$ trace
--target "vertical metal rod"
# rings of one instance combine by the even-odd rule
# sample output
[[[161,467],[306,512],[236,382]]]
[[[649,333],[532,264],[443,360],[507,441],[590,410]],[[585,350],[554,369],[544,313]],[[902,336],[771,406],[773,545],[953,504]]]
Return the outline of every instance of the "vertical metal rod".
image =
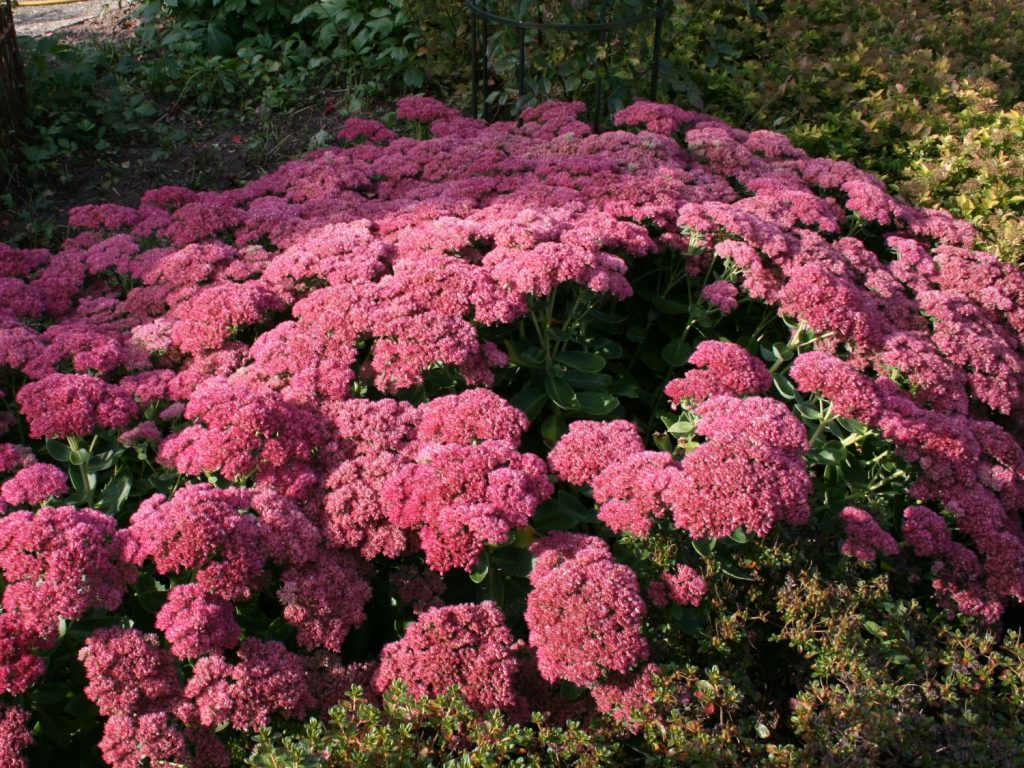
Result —
[[[488,70],[488,52],[489,30],[487,21],[483,19],[482,26],[482,58],[481,62],[482,68],[482,94],[483,98],[482,107],[482,119],[487,121],[488,87],[488,81],[489,77]]]
[[[657,101],[658,81],[659,77],[661,54],[661,42],[663,30],[664,16],[668,6],[662,2],[658,7],[655,23],[655,28],[651,88],[650,101]]]
[[[525,88],[526,84],[525,77],[526,55],[525,36],[526,31],[525,28],[519,28],[519,70],[518,74],[519,80],[519,107],[516,112],[521,112],[521,107],[525,98]]]
[[[479,56],[477,30],[478,20],[475,14],[470,13],[471,35],[471,92],[472,114],[474,119],[479,118],[478,109],[478,80]]]
[[[599,64],[595,69],[597,73],[597,77],[595,105],[593,115],[592,126],[594,133],[600,132],[600,118],[602,107],[604,74],[607,70],[607,65],[604,66],[604,72],[600,72],[601,68]],[[609,0],[602,0],[598,17],[601,24],[607,24]],[[601,30],[598,36],[599,47],[603,46],[606,42],[608,37],[607,31]]]

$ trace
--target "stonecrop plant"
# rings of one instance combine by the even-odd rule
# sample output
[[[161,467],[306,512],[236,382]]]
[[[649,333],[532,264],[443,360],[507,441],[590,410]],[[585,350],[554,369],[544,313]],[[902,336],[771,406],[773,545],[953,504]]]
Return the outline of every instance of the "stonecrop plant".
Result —
[[[357,685],[372,705],[399,689],[414,697],[442,697],[454,686],[471,712],[498,710],[512,723],[607,722],[628,736],[689,708],[716,719],[728,686],[705,679],[689,687],[688,654],[707,627],[725,627],[732,597],[787,565],[778,552],[811,540],[827,575],[848,562],[866,574],[886,573],[948,620],[995,627],[1024,599],[1024,352],[1024,273],[972,247],[973,228],[941,211],[910,207],[850,163],[810,157],[775,132],[742,130],[676,106],[639,102],[616,114],[616,129],[593,135],[578,103],[548,103],[524,112],[522,123],[483,124],[423,96],[399,101],[396,130],[368,119],[347,122],[336,146],[314,152],[238,189],[209,193],[168,186],[146,192],[138,208],[90,204],[69,212],[74,233],[58,252],[0,248],[0,670],[0,765],[69,764],[227,766],[262,728],[327,715]]]

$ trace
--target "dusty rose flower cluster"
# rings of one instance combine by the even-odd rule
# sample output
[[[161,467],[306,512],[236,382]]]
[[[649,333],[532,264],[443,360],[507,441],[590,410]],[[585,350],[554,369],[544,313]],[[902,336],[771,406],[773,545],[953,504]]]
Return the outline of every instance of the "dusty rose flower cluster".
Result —
[[[608,673],[626,673],[648,658],[649,648],[641,629],[646,610],[635,573],[627,566],[615,562],[606,543],[598,537],[572,533],[555,533],[532,546],[536,559],[530,577],[531,587],[525,615],[529,633],[529,642],[536,652],[538,670],[542,678],[551,683],[561,678],[588,688],[595,685]]]
[[[808,447],[805,427],[783,402],[768,398],[716,395],[696,407],[700,419],[695,430],[707,440],[676,462],[667,452],[644,451],[628,422],[576,422],[548,457],[554,470],[565,480],[590,484],[599,507],[598,516],[613,532],[628,531],[638,536],[648,536],[655,519],[671,515],[674,525],[696,538],[727,536],[739,528],[762,536],[777,522],[801,524],[809,520],[811,483],[803,456]],[[738,379],[756,363],[765,377],[768,371],[740,348]]]

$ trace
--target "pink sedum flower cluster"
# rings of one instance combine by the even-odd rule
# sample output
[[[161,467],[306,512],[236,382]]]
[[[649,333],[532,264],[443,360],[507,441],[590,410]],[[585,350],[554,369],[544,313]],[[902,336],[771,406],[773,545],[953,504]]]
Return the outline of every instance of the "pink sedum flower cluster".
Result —
[[[0,499],[13,507],[24,505],[35,506],[43,503],[48,499],[62,496],[68,492],[68,478],[66,473],[56,466],[39,462],[23,468],[0,486]]]
[[[36,642],[44,647],[55,641],[60,620],[72,621],[81,618],[93,607],[113,611],[120,605],[124,591],[134,579],[135,569],[125,562],[116,536],[117,526],[113,517],[92,509],[63,506],[42,508],[37,511],[21,510],[0,518],[0,572],[5,583],[0,620],[18,627],[7,638],[16,647],[21,637],[29,648]]]
[[[383,692],[396,680],[402,680],[414,696],[436,696],[455,686],[470,705],[482,710],[499,709],[524,717],[525,701],[516,688],[521,642],[512,635],[498,606],[494,602],[486,601],[480,604],[465,604],[433,608],[421,614],[400,640],[384,647],[372,684],[377,691]]]
[[[899,545],[893,536],[884,530],[869,512],[855,507],[846,507],[839,514],[847,537],[841,547],[842,553],[866,562],[875,560],[879,554],[893,556],[899,553]]]
[[[738,345],[731,342],[703,341],[695,349],[688,361],[694,368],[686,373],[684,377],[670,381],[664,391],[672,403],[678,405],[682,400],[701,401],[717,395],[741,396],[766,393],[772,386],[771,376],[763,362]]]
[[[91,376],[55,373],[21,387],[17,397],[22,413],[29,425],[30,436],[36,438],[78,436],[89,435],[103,428],[128,426],[137,416],[139,408],[130,395],[121,388]]]
[[[7,768],[28,768],[28,761],[23,755],[23,751],[33,743],[33,735],[27,727],[30,713],[18,706],[0,702],[0,766]]]
[[[529,634],[529,642],[536,654],[538,671],[543,679],[551,683],[561,679],[589,688],[600,682],[609,673],[625,674],[648,658],[649,648],[641,629],[646,609],[635,573],[628,567],[615,561],[606,543],[598,537],[572,533],[554,533],[532,545],[531,550],[536,558],[530,578],[532,589],[528,596],[525,616]]]
[[[803,456],[808,447],[805,427],[783,402],[768,398],[715,395],[694,410],[700,418],[695,431],[708,439],[677,462],[670,453],[644,451],[631,425],[625,422],[576,422],[552,450],[549,461],[562,478],[590,482],[599,507],[598,516],[613,532],[628,531],[638,536],[648,536],[655,519],[671,515],[674,525],[696,538],[727,536],[739,527],[763,537],[778,521],[796,525],[806,523],[810,516],[811,481]],[[609,434],[621,439],[617,444],[606,438]],[[606,468],[595,473],[591,468],[602,464]]]
[[[703,576],[693,567],[684,564],[678,566],[670,573],[663,574],[657,579],[651,583],[648,589],[648,595],[652,603],[658,607],[663,608],[673,604],[695,607],[699,606],[707,593],[708,587],[707,583]]]

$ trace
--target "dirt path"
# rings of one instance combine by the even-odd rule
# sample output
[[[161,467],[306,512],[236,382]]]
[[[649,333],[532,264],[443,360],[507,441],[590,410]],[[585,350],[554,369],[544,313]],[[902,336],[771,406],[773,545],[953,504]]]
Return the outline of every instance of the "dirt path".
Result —
[[[13,11],[16,32],[20,36],[43,37],[57,33],[76,32],[89,27],[108,11],[122,11],[111,15],[122,16],[124,12],[130,10],[132,5],[131,0],[83,0],[79,2],[42,6],[16,6]]]

